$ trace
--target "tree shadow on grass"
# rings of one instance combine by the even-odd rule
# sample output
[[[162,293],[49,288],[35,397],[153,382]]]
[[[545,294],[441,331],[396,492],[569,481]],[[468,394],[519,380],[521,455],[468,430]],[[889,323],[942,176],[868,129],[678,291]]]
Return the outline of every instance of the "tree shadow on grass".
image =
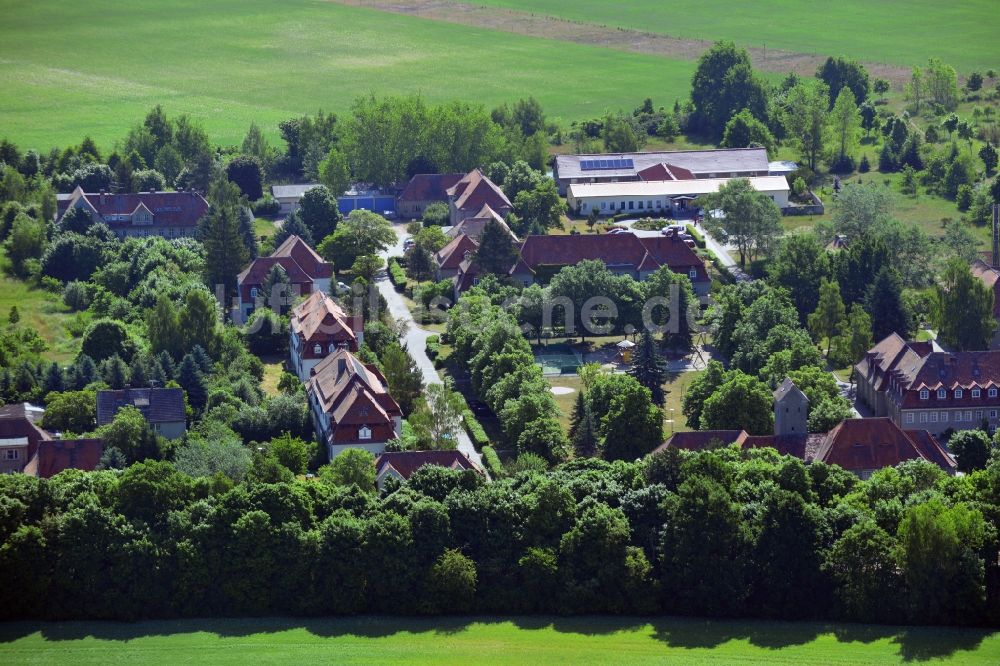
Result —
[[[12,642],[38,632],[47,641],[69,641],[90,638],[123,643],[142,638],[201,633],[208,633],[223,638],[240,638],[258,634],[271,634],[300,629],[320,638],[352,637],[381,638],[401,633],[455,635],[467,630],[471,625],[509,623],[522,630],[535,631],[547,629],[584,636],[598,636],[650,628],[652,637],[666,646],[693,649],[710,649],[734,640],[745,640],[754,646],[774,650],[811,643],[823,634],[832,634],[839,643],[872,643],[887,639],[898,648],[898,656],[908,662],[921,662],[954,656],[960,652],[977,650],[986,639],[996,635],[994,631],[983,629],[939,627],[917,627],[809,622],[776,622],[757,620],[713,620],[671,617],[571,616],[439,616],[431,617],[363,616],[311,618],[276,617],[162,620],[130,623],[104,622],[0,623],[0,644]]]

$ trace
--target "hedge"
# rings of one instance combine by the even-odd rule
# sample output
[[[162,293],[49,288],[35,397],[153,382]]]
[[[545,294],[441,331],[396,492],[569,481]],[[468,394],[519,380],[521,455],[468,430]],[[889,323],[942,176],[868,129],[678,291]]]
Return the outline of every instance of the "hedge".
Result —
[[[706,248],[706,242],[703,234],[692,225],[688,224],[686,227],[687,232],[691,235],[695,242],[696,246],[703,249]]]
[[[399,265],[399,261],[397,257],[392,257],[388,259],[387,268],[388,275],[390,280],[394,285],[397,291],[404,291],[407,286],[407,278],[404,269]]]
[[[504,470],[499,457],[494,448],[490,445],[486,445],[482,447],[482,461],[491,478],[496,479],[504,476]]]
[[[440,337],[437,335],[430,335],[426,341],[426,352],[429,358],[434,362],[440,354]]]
[[[463,413],[463,422],[466,430],[475,447],[481,449],[485,446],[489,445],[489,439],[481,424],[470,409],[467,406]]]

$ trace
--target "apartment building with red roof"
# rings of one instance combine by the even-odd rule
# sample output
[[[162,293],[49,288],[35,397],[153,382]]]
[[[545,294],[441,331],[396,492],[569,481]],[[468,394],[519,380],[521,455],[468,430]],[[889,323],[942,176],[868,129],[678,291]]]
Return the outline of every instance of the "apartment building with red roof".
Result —
[[[1000,422],[1000,351],[945,352],[931,343],[906,341],[896,334],[891,334],[874,346],[855,366],[859,397],[876,415],[890,417],[899,427],[925,429],[938,436],[948,430],[979,429],[985,423],[992,432]]]
[[[507,275],[516,284],[527,286],[537,282],[546,282],[563,267],[575,265],[584,260],[601,260],[609,271],[617,275],[628,275],[637,280],[643,280],[664,266],[676,273],[689,276],[696,295],[707,295],[711,282],[704,262],[681,238],[664,236],[650,237],[639,237],[632,233],[615,234],[530,235],[518,246],[519,254]],[[476,283],[479,273],[473,261],[460,261],[455,276],[456,292],[464,291]],[[442,255],[456,264],[454,252]]]
[[[312,369],[310,378],[306,383],[309,404],[318,441],[326,448],[331,459],[348,448],[362,448],[376,455],[384,452],[386,442],[401,435],[402,412],[398,404],[389,393],[386,380],[376,366],[363,363],[347,349],[339,349],[325,358]]]
[[[271,255],[254,259],[237,277],[239,298],[238,309],[240,317],[245,321],[257,307],[272,307],[271,303],[265,302],[264,287],[269,274],[275,266],[280,266],[287,276],[292,290],[291,299],[316,292],[328,293],[334,270],[333,265],[326,261],[300,237],[293,235],[287,238]]]
[[[362,318],[348,315],[344,311],[332,298],[320,291],[315,291],[304,301],[295,307],[290,314],[290,343],[289,348],[291,364],[299,378],[304,382],[308,381],[312,371],[323,359],[342,348],[355,353],[364,340]]]
[[[501,189],[496,185],[477,168],[467,174],[447,190],[451,223],[457,225],[467,218],[479,215],[485,204],[503,219],[513,211],[513,206]]]
[[[89,212],[94,221],[104,223],[121,238],[160,236],[166,238],[195,237],[199,220],[208,212],[208,203],[199,193],[192,191],[168,192],[155,191],[134,193],[85,193],[79,185],[69,197],[59,202],[57,213],[57,224],[61,221],[67,211],[74,208],[80,208]]]

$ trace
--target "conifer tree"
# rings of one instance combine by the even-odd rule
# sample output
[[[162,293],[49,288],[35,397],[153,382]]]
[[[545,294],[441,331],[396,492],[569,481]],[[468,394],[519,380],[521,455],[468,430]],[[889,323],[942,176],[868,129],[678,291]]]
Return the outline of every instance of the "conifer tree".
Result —
[[[177,371],[177,381],[186,392],[191,406],[198,410],[203,409],[207,401],[207,385],[203,375],[192,355],[188,354],[184,358]]]
[[[513,240],[507,231],[496,220],[490,220],[485,226],[479,241],[480,245],[475,254],[475,262],[484,273],[507,274],[517,256],[517,251],[513,244]]]
[[[651,332],[647,331],[642,334],[638,345],[635,349],[632,365],[629,372],[638,382],[650,390],[654,404],[661,406],[665,403],[665,396],[662,386],[668,376],[666,362],[657,349]]]
[[[202,220],[200,233],[205,252],[205,262],[204,277],[206,284],[214,291],[217,285],[221,285],[226,299],[236,293],[236,277],[248,262],[249,255],[240,229],[239,212],[241,200],[238,187],[227,180],[221,180],[213,185],[210,194],[211,205],[208,215]]]
[[[589,404],[583,401],[583,411],[572,438],[572,442],[576,458],[592,457],[596,455],[599,443],[597,431],[597,427],[594,416]]]

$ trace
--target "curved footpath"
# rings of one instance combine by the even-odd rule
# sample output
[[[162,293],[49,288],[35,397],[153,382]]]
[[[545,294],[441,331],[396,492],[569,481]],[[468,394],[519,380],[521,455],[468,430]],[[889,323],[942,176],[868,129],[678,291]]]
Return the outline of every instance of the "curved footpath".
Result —
[[[376,279],[377,288],[387,303],[389,312],[394,318],[407,324],[406,330],[400,341],[407,349],[421,371],[425,384],[443,383],[433,363],[426,353],[426,340],[432,333],[417,326],[409,309],[401,294],[395,290],[384,269]],[[482,468],[482,460],[463,426],[459,432],[457,448]],[[394,229],[397,235],[397,243],[379,255],[386,259],[391,256],[401,256],[403,252],[403,242],[406,236],[405,224],[395,224]]]

